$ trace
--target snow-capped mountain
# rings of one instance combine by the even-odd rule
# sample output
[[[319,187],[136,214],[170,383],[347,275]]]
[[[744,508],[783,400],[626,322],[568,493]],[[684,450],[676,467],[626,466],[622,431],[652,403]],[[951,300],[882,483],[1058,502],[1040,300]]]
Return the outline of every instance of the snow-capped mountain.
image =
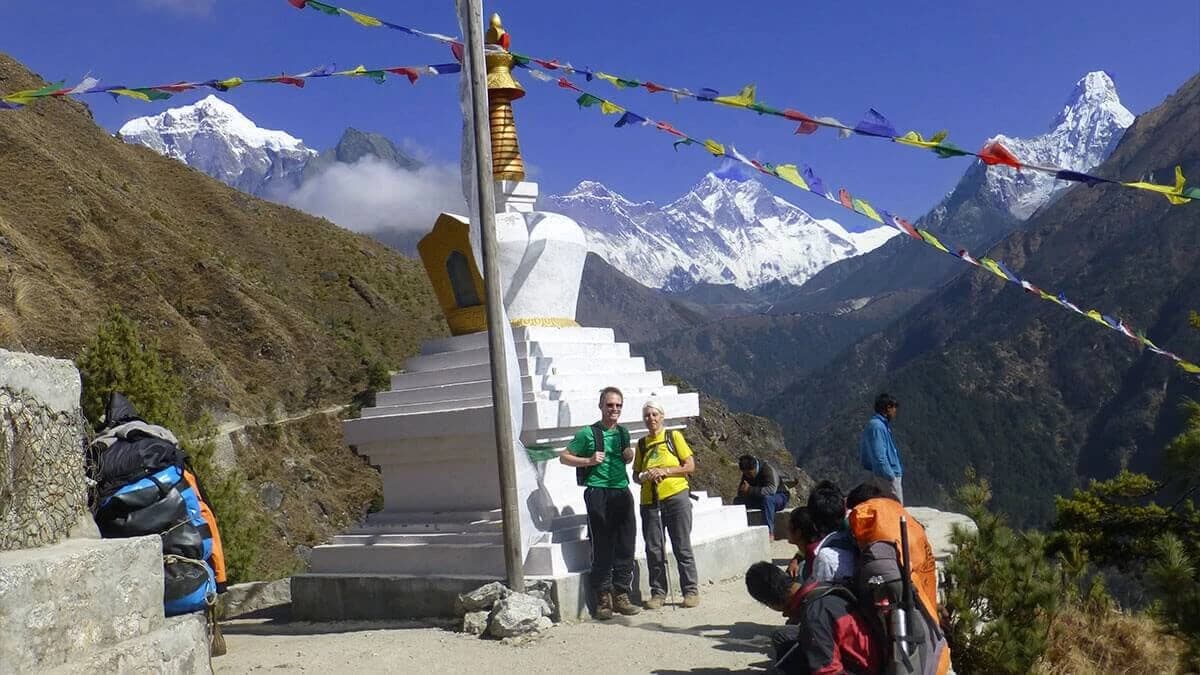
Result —
[[[194,104],[168,110],[158,115],[132,119],[120,128],[119,133],[126,142],[144,145],[162,154],[179,160],[235,188],[255,195],[269,197],[285,194],[299,185],[305,166],[318,152],[306,147],[301,140],[281,131],[261,128],[231,105],[211,95]]]
[[[650,287],[681,291],[701,282],[750,288],[778,280],[798,285],[834,261],[868,252],[898,232],[885,226],[864,233],[850,233],[834,220],[819,219],[773,194],[758,181],[721,178],[709,172],[688,194],[661,208],[651,202],[634,203],[597,182],[585,180],[564,196],[546,196],[544,208],[572,216],[584,229],[590,249],[625,274]]]
[[[1087,74],[1076,83],[1062,110],[1052,119],[1048,133],[1028,139],[999,135],[990,140],[999,141],[1024,162],[1065,168],[1077,171],[1088,171],[1099,165],[1110,153],[1134,119],[1134,115],[1120,103],[1114,83],[1106,72],[1096,71]],[[1053,193],[1072,184],[1054,179],[1051,175],[1029,171],[1019,172],[999,167],[986,171],[987,186],[997,205],[1004,207],[1017,218],[1025,219],[1049,200]]]

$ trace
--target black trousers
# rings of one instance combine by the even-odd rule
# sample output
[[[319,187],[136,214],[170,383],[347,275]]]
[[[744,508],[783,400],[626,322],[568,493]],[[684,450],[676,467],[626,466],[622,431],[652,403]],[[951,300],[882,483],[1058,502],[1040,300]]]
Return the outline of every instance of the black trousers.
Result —
[[[594,592],[631,593],[632,589],[635,547],[636,543],[636,524],[633,497],[628,488],[607,488],[587,487],[584,494],[592,549],[592,566],[590,574],[590,582]]]

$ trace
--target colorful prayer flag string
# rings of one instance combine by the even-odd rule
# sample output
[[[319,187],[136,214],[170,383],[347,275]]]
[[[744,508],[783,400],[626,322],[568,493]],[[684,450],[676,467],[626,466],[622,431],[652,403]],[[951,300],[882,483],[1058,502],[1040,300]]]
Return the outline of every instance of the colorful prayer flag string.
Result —
[[[917,227],[907,220],[883,210],[878,210],[866,200],[854,196],[844,188],[837,189],[836,194],[827,190],[824,183],[810,167],[801,168],[794,164],[773,165],[746,157],[735,148],[712,139],[702,140],[684,133],[669,123],[650,119],[596,95],[582,90],[561,79],[537,77],[541,81],[551,82],[580,93],[575,102],[582,108],[599,107],[602,111],[606,108],[624,113],[614,126],[622,127],[636,124],[653,128],[676,137],[673,146],[692,145],[702,147],[715,157],[732,159],[756,171],[784,181],[800,189],[817,195],[844,208],[855,212],[875,222],[896,228],[909,237],[969,264],[986,270],[1004,281],[1020,286],[1026,292],[1074,312],[1121,334],[1139,346],[1171,360],[1184,371],[1195,376],[1200,376],[1200,366],[1156,345],[1140,331],[1134,330],[1121,320],[1094,310],[1084,311],[1061,294],[1051,293],[1020,277],[1001,261],[987,257],[975,258],[966,249],[953,249],[945,245],[932,233]]]
[[[16,109],[42,98],[105,93],[112,95],[116,99],[123,97],[144,101],[155,101],[167,99],[179,93],[200,88],[208,88],[224,92],[245,84],[258,83],[270,83],[304,87],[308,79],[337,76],[350,77],[366,77],[378,83],[383,83],[389,75],[406,77],[413,84],[423,75],[441,75],[461,72],[460,63],[441,64],[391,67],[370,69],[360,65],[353,69],[337,71],[330,67],[323,67],[297,74],[285,74],[254,78],[232,77],[199,81],[179,81],[167,84],[139,87],[128,87],[124,85],[100,86],[100,81],[96,78],[89,76],[73,87],[63,87],[63,82],[54,83],[38,89],[20,91],[0,97],[0,109]]]
[[[784,118],[799,123],[794,133],[803,135],[812,134],[822,127],[834,129],[842,139],[857,135],[886,139],[899,144],[930,151],[942,158],[965,156],[978,158],[990,167],[1000,165],[1019,170],[1026,169],[1051,175],[1060,180],[1083,183],[1091,187],[1101,184],[1111,184],[1163,194],[1174,205],[1185,204],[1200,197],[1200,187],[1186,185],[1181,172],[1177,170],[1175,185],[1162,185],[1141,181],[1119,181],[1064,168],[1023,162],[998,141],[989,141],[977,152],[966,150],[946,140],[948,134],[944,129],[926,139],[915,130],[900,134],[885,116],[873,108],[869,109],[862,120],[852,127],[831,116],[812,116],[791,108],[780,109],[757,101],[755,85],[747,85],[734,95],[721,95],[716,89],[704,88],[695,93],[689,90],[583,68],[555,59],[547,59],[511,52],[517,66],[584,76],[588,82],[599,78],[620,89],[643,88],[651,93],[669,92],[675,100],[692,99]],[[461,58],[461,43],[456,38],[414,29],[315,0],[288,0],[289,4],[301,9],[308,7],[332,16],[345,15],[364,27],[388,27],[411,35],[430,38],[451,45],[457,58]]]

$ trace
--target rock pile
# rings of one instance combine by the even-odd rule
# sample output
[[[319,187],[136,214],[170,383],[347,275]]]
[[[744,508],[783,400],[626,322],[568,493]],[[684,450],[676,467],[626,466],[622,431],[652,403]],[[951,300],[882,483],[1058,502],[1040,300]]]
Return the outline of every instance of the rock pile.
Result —
[[[554,625],[555,608],[552,600],[550,584],[545,581],[527,581],[525,593],[515,592],[498,582],[489,583],[473,591],[459,595],[456,603],[458,613],[462,618],[462,631],[471,634],[496,638],[513,638],[546,631]]]

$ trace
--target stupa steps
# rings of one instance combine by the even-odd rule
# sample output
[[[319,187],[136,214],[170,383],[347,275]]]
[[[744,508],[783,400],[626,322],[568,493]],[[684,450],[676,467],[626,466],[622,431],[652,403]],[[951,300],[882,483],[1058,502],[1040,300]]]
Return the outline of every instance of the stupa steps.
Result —
[[[547,344],[535,343],[519,343],[515,345],[517,358],[523,361],[528,360],[587,358],[611,359],[615,360],[631,358],[630,349],[628,343],[551,343]],[[422,372],[463,366],[489,363],[490,357],[489,350],[485,347],[475,349],[419,355],[409,358],[405,363],[405,371]]]
[[[660,371],[645,371],[644,359],[639,357],[635,359],[613,360],[579,360],[577,368],[556,367],[553,372],[546,371],[530,373],[524,363],[521,369],[520,384],[523,391],[547,389],[591,388],[598,382],[620,381],[625,387],[663,387]],[[400,391],[442,385],[474,382],[491,378],[490,364],[484,363],[434,371],[404,372],[393,375],[390,382],[390,391]]]
[[[489,378],[473,381],[380,392],[376,394],[376,405],[380,407],[418,403],[445,401],[459,401],[491,396],[491,383]],[[595,399],[597,394],[594,388],[572,390],[568,389],[542,390],[525,389],[522,393],[522,399],[525,403],[540,400],[572,400]],[[677,387],[670,385],[664,385],[645,392],[644,395],[669,396],[678,394]],[[631,391],[630,395],[643,392]]]
[[[522,343],[536,343],[543,346],[562,343],[571,344],[616,344],[613,330],[609,328],[565,328],[513,327],[514,345],[520,350]],[[481,349],[487,350],[488,345],[488,332],[480,332],[434,340],[423,343],[420,354],[433,354]]]

